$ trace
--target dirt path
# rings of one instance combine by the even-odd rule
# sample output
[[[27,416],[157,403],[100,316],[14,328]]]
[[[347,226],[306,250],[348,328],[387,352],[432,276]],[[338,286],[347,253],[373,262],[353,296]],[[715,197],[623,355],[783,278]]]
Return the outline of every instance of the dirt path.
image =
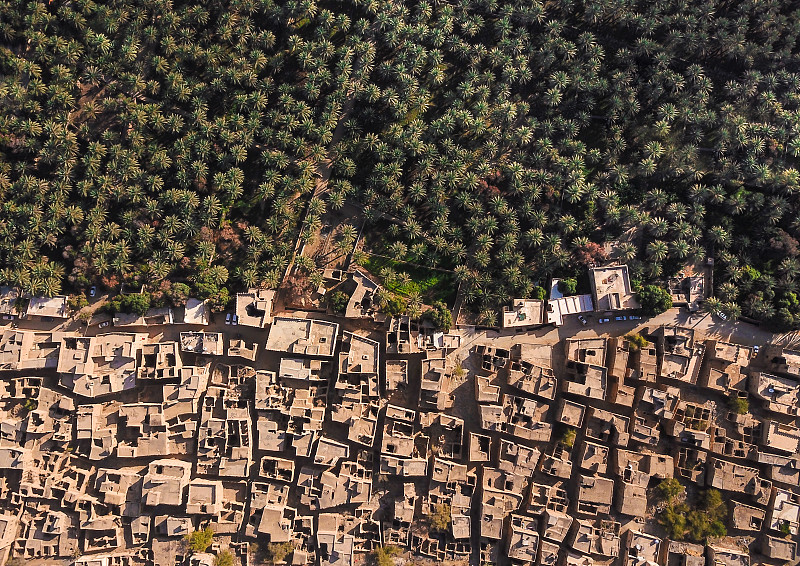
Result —
[[[327,192],[328,184],[332,171],[332,161],[330,156],[333,149],[344,134],[344,126],[354,105],[354,99],[352,95],[345,102],[342,107],[342,111],[328,147],[328,156],[317,164],[317,181],[313,192],[306,205],[303,215],[303,220],[295,242],[294,250],[283,277],[284,281],[291,272],[298,254],[301,250],[303,243],[300,236],[306,224],[308,217],[309,204],[312,199]]]

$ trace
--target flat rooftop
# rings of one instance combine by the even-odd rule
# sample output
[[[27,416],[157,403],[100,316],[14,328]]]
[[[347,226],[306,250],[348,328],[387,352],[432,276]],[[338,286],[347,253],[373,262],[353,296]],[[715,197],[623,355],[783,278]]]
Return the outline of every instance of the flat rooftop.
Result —
[[[320,320],[282,317],[275,317],[271,326],[266,344],[267,350],[321,357],[332,357],[334,352],[339,324]]]
[[[639,309],[640,306],[631,288],[627,264],[618,266],[600,267],[590,269],[590,280],[595,301],[595,308],[597,311]]]

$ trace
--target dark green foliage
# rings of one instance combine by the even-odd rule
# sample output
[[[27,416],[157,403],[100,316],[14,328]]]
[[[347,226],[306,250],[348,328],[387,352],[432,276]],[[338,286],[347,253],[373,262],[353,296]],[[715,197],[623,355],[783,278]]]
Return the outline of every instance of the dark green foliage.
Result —
[[[739,397],[735,395],[731,395],[728,400],[728,406],[730,410],[737,414],[743,415],[749,413],[749,404],[748,400]]]
[[[399,555],[401,551],[398,547],[391,545],[378,547],[371,552],[369,556],[372,564],[375,566],[393,566],[394,562],[393,557]]]
[[[298,239],[312,241],[327,209],[344,212],[346,203],[363,209],[333,246],[334,253],[349,254],[360,231],[379,234],[379,253],[399,263],[395,294],[448,303],[459,288],[466,308],[489,322],[510,298],[534,296],[534,283],[552,276],[576,280],[590,264],[604,261],[608,243],[612,260],[628,263],[632,279],[650,284],[713,257],[714,287],[730,320],[742,313],[786,330],[800,326],[800,222],[800,151],[796,69],[800,51],[800,13],[793,3],[746,0],[713,10],[704,2],[575,3],[529,0],[442,2],[249,2],[179,3],[118,1],[114,2],[3,2],[0,23],[0,284],[10,282],[31,293],[74,292],[96,282],[110,289],[124,282],[146,285],[155,305],[181,303],[159,288],[163,281],[189,282],[193,296],[210,299],[213,310],[224,309],[234,291],[251,286],[278,287]],[[319,174],[330,160],[332,173],[323,190],[314,193]],[[663,298],[653,294],[648,313],[665,309]],[[411,269],[431,270],[419,278]]]
[[[636,333],[631,333],[625,336],[633,349],[638,350],[647,346],[648,340],[640,334]]]
[[[115,297],[110,302],[105,305],[105,309],[112,314],[119,312],[143,316],[151,306],[151,296],[147,293],[137,293],[126,295],[119,295]]]
[[[437,270],[425,268],[379,256],[373,255],[365,258],[362,265],[380,279],[381,284],[391,292],[407,297],[418,294],[426,299],[429,303],[439,300],[450,304],[454,300],[456,287],[452,274]]]
[[[560,441],[566,448],[571,449],[574,445],[575,440],[577,435],[577,431],[574,428],[570,427],[566,429],[561,437]]]
[[[779,531],[785,536],[787,536],[791,535],[791,526],[789,522],[784,520],[780,523],[779,527]]]
[[[381,307],[386,314],[390,316],[397,316],[406,312],[407,304],[403,298],[397,295],[390,295],[383,302]]]
[[[294,546],[292,542],[286,542],[282,543],[268,543],[267,550],[268,559],[273,563],[279,562],[289,558],[294,550]]]
[[[659,516],[659,522],[665,529],[669,538],[673,540],[681,540],[685,537],[685,533],[687,529],[686,505],[668,505]]]
[[[564,296],[571,295],[575,295],[577,292],[577,280],[573,278],[567,278],[559,280],[558,285],[558,289]]]
[[[724,537],[727,533],[724,521],[728,512],[719,491],[715,489],[709,489],[700,494],[696,507],[692,509],[687,503],[676,503],[674,498],[667,500],[668,504],[660,514],[658,518],[660,523],[665,529],[671,539],[680,540],[687,538],[698,543],[704,543],[710,538]],[[662,486],[666,486],[664,491],[675,494],[678,485],[668,485],[663,482],[657,488],[660,492]]]
[[[544,300],[547,296],[547,290],[540,286],[535,286],[531,294],[532,298],[540,300]]]
[[[206,529],[194,531],[186,536],[186,539],[188,547],[191,552],[200,553],[205,552],[213,541],[214,531],[209,527],[204,528]]]
[[[178,282],[171,285],[165,292],[165,294],[173,306],[178,307],[185,306],[187,301],[190,296],[191,290],[187,284]]]
[[[685,493],[685,489],[681,483],[675,478],[669,478],[661,481],[656,488],[656,494],[661,500],[669,504],[673,503],[676,499]]]
[[[431,321],[436,328],[445,332],[449,332],[453,323],[452,318],[452,314],[447,305],[442,302],[435,302],[432,306],[433,308],[425,312],[425,318]]]
[[[671,296],[667,290],[655,285],[645,285],[638,294],[642,310],[646,314],[652,316],[660,314],[668,310],[672,305]]]
[[[723,520],[727,512],[726,504],[725,504],[721,493],[717,489],[710,488],[702,493],[699,504],[699,508],[706,513],[707,513],[712,521]]]
[[[225,550],[216,555],[214,562],[214,566],[233,566],[234,562],[234,556],[229,550]]]
[[[451,511],[451,505],[444,503],[442,504],[436,504],[433,511],[428,516],[428,520],[431,530],[435,531],[444,532],[449,529],[452,520]]]
[[[347,294],[341,291],[337,291],[328,296],[328,303],[333,311],[340,314],[345,312],[348,303],[350,298]]]
[[[89,303],[87,297],[83,293],[79,293],[68,298],[68,306],[72,311],[76,311],[88,306]]]

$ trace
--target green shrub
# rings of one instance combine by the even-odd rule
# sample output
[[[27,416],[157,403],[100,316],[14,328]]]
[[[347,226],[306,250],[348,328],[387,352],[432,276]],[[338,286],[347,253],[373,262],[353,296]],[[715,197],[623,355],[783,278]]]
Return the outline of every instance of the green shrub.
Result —
[[[88,298],[82,293],[78,293],[80,294],[70,296],[67,302],[69,307],[72,311],[76,311],[81,309],[89,305]]]
[[[173,306],[178,307],[185,306],[191,292],[189,285],[179,282],[171,285],[166,294]]]
[[[383,309],[386,314],[390,316],[397,316],[406,312],[407,304],[403,298],[398,295],[391,295],[385,302]]]
[[[372,564],[376,566],[393,566],[394,562],[393,557],[398,555],[401,551],[398,547],[390,545],[379,547],[373,550],[370,555],[372,560]]]
[[[638,294],[639,301],[644,313],[650,316],[654,316],[665,312],[672,307],[672,300],[668,291],[656,285],[646,285]]]
[[[151,297],[147,292],[127,295],[118,295],[103,307],[112,315],[119,312],[144,316],[149,309],[151,304]]]
[[[717,520],[721,520],[727,515],[727,508],[720,492],[716,489],[711,488],[707,490],[701,495],[699,508],[709,515],[712,521]]]
[[[210,526],[204,529],[195,531],[185,536],[188,544],[189,550],[196,553],[201,553],[206,551],[213,541],[213,537],[214,533]]]
[[[441,301],[437,301],[432,306],[433,308],[425,312],[425,317],[432,322],[435,327],[445,332],[449,332],[453,324],[451,311],[448,308],[446,304]]]
[[[660,514],[658,518],[659,522],[666,531],[669,539],[676,540],[683,540],[687,527],[687,522],[686,515],[687,507],[684,505],[668,505]]]
[[[671,504],[677,498],[685,493],[685,488],[676,478],[669,478],[661,481],[656,488],[656,493],[659,499],[669,504]]]
[[[728,400],[728,406],[731,411],[737,414],[743,415],[749,413],[749,403],[747,399],[740,398],[735,395],[731,395]]]
[[[234,558],[232,554],[229,550],[225,550],[216,555],[214,562],[214,566],[233,566],[234,562]]]
[[[283,561],[294,551],[294,547],[293,543],[289,541],[290,542],[276,543],[269,543],[267,547],[267,554],[270,561],[274,563]]]
[[[546,289],[540,286],[535,286],[531,294],[532,298],[540,300],[544,300],[547,295]]]
[[[559,280],[558,284],[558,288],[559,292],[563,295],[573,295],[577,294],[577,280],[573,278],[567,278]]]
[[[631,333],[624,336],[629,342],[634,350],[639,350],[647,346],[649,341],[639,333]]]
[[[341,291],[337,291],[328,296],[328,303],[333,311],[337,313],[344,313],[348,304],[350,297],[345,293]]]
[[[432,513],[428,514],[428,519],[431,529],[435,531],[446,532],[449,528],[452,520],[451,511],[451,506],[448,504],[436,504]]]
[[[574,443],[577,435],[577,431],[573,428],[570,427],[565,430],[560,440],[561,444],[570,449],[574,446]]]

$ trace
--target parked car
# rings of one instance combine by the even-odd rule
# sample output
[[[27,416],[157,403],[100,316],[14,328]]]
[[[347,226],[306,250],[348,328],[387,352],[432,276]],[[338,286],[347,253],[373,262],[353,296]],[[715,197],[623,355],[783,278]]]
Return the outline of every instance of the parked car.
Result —
[[[2,318],[4,319],[2,320],[13,320],[13,315],[8,314],[4,314]]]
[[[96,286],[92,286],[89,291],[89,296],[91,297],[95,297],[97,293],[97,289]]]
[[[580,315],[577,317],[583,326],[585,326],[587,325],[587,321],[585,317],[582,315]]]
[[[231,324],[232,314],[233,313],[227,313],[225,321],[226,326],[227,325]]]
[[[616,316],[615,319],[617,321],[623,321],[627,320],[627,317],[625,316]]]
[[[754,345],[753,348],[753,357],[755,357],[758,355],[760,348],[760,346],[758,345]]]
[[[234,314],[232,318],[231,324],[234,325],[238,325],[238,316]]]
[[[728,320],[728,316],[723,312],[719,311],[716,314],[721,320],[726,321]]]
[[[629,315],[629,320],[641,320],[642,317],[641,316],[631,315],[630,317]]]
[[[99,324],[99,328],[104,328],[109,326],[110,325],[110,321],[106,321]]]
[[[601,324],[605,323],[610,322],[610,318],[600,318],[598,322]]]

